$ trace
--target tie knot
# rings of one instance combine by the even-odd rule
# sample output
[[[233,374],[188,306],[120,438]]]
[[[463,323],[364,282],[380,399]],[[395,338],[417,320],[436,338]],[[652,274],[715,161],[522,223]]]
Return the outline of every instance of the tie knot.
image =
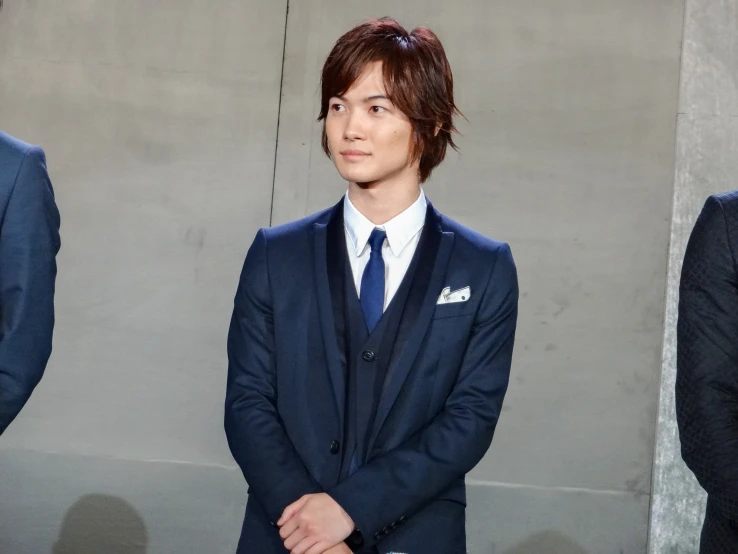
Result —
[[[370,236],[368,241],[372,252],[376,252],[380,253],[384,242],[386,238],[386,234],[383,230],[375,228],[372,232]]]

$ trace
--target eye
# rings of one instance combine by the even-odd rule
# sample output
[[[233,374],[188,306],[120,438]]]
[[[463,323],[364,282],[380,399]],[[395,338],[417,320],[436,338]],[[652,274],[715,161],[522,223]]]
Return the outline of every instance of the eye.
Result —
[[[373,106],[369,109],[371,109],[372,113],[378,114],[379,113],[385,112],[386,110],[384,107],[380,106]]]
[[[338,112],[344,109],[344,106],[340,104],[332,104],[330,107],[331,110],[334,111]]]

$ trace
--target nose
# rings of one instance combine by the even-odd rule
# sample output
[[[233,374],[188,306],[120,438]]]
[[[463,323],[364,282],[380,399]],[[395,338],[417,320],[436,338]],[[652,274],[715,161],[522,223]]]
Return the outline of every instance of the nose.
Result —
[[[346,119],[346,125],[344,129],[344,139],[349,141],[362,140],[365,138],[365,130],[360,115],[355,112],[348,115]]]

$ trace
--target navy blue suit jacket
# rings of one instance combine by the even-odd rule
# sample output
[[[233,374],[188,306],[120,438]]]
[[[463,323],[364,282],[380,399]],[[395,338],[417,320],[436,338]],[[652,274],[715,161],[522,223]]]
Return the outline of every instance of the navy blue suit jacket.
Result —
[[[708,494],[706,512],[700,544],[700,554],[718,554],[738,551],[738,400],[738,190],[708,198],[695,224],[686,248],[680,281],[677,338],[676,413],[683,459]]]
[[[299,221],[259,231],[246,257],[236,295],[228,342],[229,365],[225,425],[229,446],[249,485],[250,492],[238,553],[285,554],[275,523],[287,506],[307,493],[327,492],[346,510],[364,537],[366,546],[383,553],[391,551],[430,554],[465,554],[465,475],[480,461],[490,446],[508,384],[517,314],[518,286],[515,266],[508,245],[485,238],[429,208],[423,233],[430,233],[437,250],[432,268],[427,268],[428,288],[411,328],[398,331],[408,337],[393,368],[389,371],[369,442],[367,464],[340,482],[340,442],[344,436],[346,376],[337,342],[329,281],[327,227],[344,204],[340,201],[336,206]],[[465,302],[436,305],[445,286],[455,290],[470,286],[471,298]]]
[[[44,152],[40,148],[31,146],[0,132],[0,433],[1,435],[24,406],[42,376],[51,351],[54,320],[54,297],[56,270],[55,258],[60,246],[59,228],[60,220],[47,170]]]

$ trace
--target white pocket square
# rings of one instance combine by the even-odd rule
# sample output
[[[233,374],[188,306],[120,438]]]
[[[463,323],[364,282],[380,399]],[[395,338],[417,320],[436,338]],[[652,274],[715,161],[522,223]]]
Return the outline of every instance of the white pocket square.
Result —
[[[438,305],[443,304],[465,302],[469,300],[471,295],[471,290],[469,286],[453,291],[451,291],[450,287],[445,287],[442,291],[437,302]]]

